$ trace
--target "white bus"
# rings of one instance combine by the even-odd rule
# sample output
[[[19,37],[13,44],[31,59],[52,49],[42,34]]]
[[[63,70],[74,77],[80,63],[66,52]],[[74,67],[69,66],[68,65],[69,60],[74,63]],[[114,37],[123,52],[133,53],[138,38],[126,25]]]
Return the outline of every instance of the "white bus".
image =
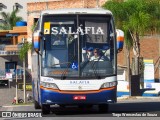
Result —
[[[100,111],[108,111],[108,103],[115,103],[117,100],[117,51],[123,49],[123,32],[119,30],[117,32],[117,37],[112,13],[108,10],[100,9],[96,9],[80,8],[78,9],[70,9],[48,10],[42,11],[40,19],[36,29],[34,33],[32,59],[33,64],[32,68],[33,86],[33,90],[34,104],[36,109],[40,108],[42,109],[42,113],[46,114],[50,113],[50,105],[58,104],[60,106],[74,105],[81,106],[86,106],[90,107],[93,105],[98,105]],[[119,38],[117,43],[116,38]]]

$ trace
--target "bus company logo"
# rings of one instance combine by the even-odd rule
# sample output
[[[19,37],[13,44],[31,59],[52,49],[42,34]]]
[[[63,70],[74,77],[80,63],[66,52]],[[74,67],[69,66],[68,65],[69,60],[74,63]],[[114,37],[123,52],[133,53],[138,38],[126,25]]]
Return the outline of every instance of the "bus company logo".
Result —
[[[6,118],[7,117],[12,117],[11,112],[2,112],[2,117]]]
[[[78,86],[78,89],[81,90],[82,90],[82,86]]]
[[[83,81],[77,80],[75,81],[70,81],[70,84],[84,84],[82,85],[86,84],[90,84],[90,82],[89,81],[81,80]]]
[[[104,35],[104,30],[100,27],[94,28],[96,27],[84,27],[86,28],[79,27],[75,30],[72,30],[72,27],[66,27],[68,28],[63,27],[59,28],[60,27],[52,27],[51,30],[51,34],[57,35],[58,34],[78,34],[82,35],[89,34],[91,31],[92,34],[99,35]]]

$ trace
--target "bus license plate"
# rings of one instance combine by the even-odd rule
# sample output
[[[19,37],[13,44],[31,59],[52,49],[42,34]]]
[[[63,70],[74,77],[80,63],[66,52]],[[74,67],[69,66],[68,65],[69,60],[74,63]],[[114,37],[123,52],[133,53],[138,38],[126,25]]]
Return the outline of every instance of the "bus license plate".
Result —
[[[82,96],[81,95],[77,96],[73,96],[73,100],[86,100],[86,96]]]

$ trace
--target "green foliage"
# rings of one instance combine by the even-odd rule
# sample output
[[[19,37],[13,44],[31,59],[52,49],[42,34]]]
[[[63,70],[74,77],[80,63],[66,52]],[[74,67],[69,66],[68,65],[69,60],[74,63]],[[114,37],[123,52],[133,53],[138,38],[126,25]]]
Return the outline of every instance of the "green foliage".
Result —
[[[31,26],[31,30],[33,33],[37,25],[37,22],[35,23]]]
[[[32,46],[32,43],[25,42],[27,43],[24,43],[19,52],[19,57],[21,61],[22,59],[22,62],[25,58],[29,50],[31,50]]]
[[[3,21],[0,25],[0,29],[3,30],[9,30],[13,29],[13,28],[16,24],[17,21],[19,21],[23,20],[23,18],[19,16],[17,16],[17,13],[20,11],[17,9],[13,10],[11,13],[1,12],[0,15],[1,16]]]
[[[159,0],[125,0],[124,2],[120,2],[117,0],[110,0],[105,3],[103,7],[106,9],[107,9],[111,10],[115,18],[116,26],[118,28],[119,28],[128,33],[125,33],[125,44],[130,46],[131,44],[132,46],[134,41],[135,43],[136,38],[134,38],[135,40],[133,41],[133,37],[135,36],[136,37],[142,35],[144,35],[145,32],[152,31],[158,31],[160,28],[160,8],[160,4]],[[130,33],[130,35],[127,34]],[[131,39],[132,36],[132,41]],[[130,43],[129,41],[130,39]]]
[[[132,48],[133,44],[133,40],[132,39],[129,31],[125,29],[124,33],[125,39],[124,39],[127,49],[130,50]]]
[[[133,33],[138,32],[138,33],[143,35],[147,30],[151,30],[151,28],[154,29],[158,30],[160,27],[160,20],[159,22],[160,16],[160,4],[159,0],[125,0],[125,2],[119,2],[116,0],[111,0],[107,2],[106,2],[103,7],[107,9],[111,10],[115,18],[116,24],[117,27],[120,28],[126,29],[130,29]]]

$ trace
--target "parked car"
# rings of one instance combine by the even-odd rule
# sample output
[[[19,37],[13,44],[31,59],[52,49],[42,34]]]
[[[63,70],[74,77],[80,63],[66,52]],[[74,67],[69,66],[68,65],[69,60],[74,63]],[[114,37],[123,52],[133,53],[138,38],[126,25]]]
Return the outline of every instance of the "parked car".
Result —
[[[0,88],[8,87],[8,80],[0,80]]]

